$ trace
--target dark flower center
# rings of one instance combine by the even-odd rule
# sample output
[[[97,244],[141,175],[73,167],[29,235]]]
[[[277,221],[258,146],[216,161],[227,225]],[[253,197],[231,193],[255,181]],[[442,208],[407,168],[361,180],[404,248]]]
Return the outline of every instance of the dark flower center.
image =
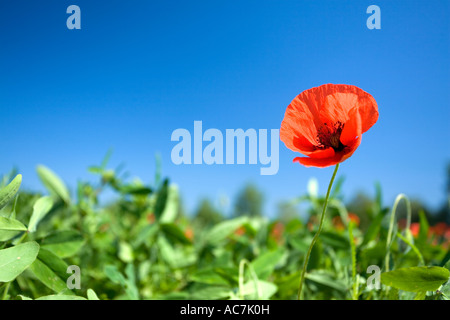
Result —
[[[331,147],[337,152],[342,151],[345,147],[340,140],[340,136],[344,125],[339,121],[331,125],[324,123],[318,130],[317,139],[318,147],[323,149]]]

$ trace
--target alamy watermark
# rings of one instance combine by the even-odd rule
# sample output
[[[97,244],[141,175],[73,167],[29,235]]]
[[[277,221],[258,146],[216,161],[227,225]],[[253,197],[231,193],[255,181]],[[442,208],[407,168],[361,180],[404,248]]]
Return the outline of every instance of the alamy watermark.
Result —
[[[81,11],[79,6],[75,5],[71,5],[67,8],[66,13],[68,14],[72,14],[67,18],[66,25],[69,30],[77,29],[81,29]]]
[[[376,29],[381,29],[381,10],[379,6],[375,5],[371,5],[367,8],[366,12],[367,14],[371,14],[368,18],[366,22],[366,24],[367,28],[371,30]]]
[[[66,13],[71,15],[67,19],[66,24],[67,28],[71,30],[76,29],[81,29],[81,10],[79,6],[75,5],[71,5],[67,8]],[[371,30],[376,29],[381,29],[381,10],[379,6],[375,5],[370,5],[365,12],[368,14],[372,14],[368,18],[366,22],[367,28]]]
[[[381,271],[380,267],[376,265],[369,265],[367,269],[366,273],[371,273],[372,275],[367,278],[366,286],[367,284],[367,289],[371,290],[376,289],[374,290],[379,290],[381,287],[380,281]]]
[[[66,273],[71,274],[73,274],[67,278],[66,283],[68,289],[81,289],[81,274],[80,267],[76,265],[71,265],[67,267]]]
[[[211,165],[216,164],[220,165],[225,164],[245,164],[248,158],[248,164],[258,164],[258,160],[261,165],[260,172],[261,175],[273,175],[277,173],[279,168],[279,129],[270,129],[270,138],[268,129],[248,129],[245,131],[242,129],[225,129],[225,142],[224,136],[220,130],[213,128],[207,129],[204,133],[202,121],[194,121],[193,136],[188,129],[179,128],[173,131],[171,137],[171,141],[179,142],[173,147],[171,154],[171,159],[173,163],[177,165],[184,164],[203,164]],[[268,149],[270,139],[270,155]],[[204,148],[204,142],[208,142]]]

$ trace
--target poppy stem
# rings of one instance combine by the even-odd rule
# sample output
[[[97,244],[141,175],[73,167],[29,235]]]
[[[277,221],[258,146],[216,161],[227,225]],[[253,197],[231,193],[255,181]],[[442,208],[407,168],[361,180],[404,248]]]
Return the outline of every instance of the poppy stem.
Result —
[[[302,289],[305,278],[306,271],[309,260],[313,247],[319,236],[322,229],[325,215],[327,207],[329,197],[332,186],[337,173],[339,166],[339,162],[336,166],[329,184],[321,217],[318,230],[314,236],[307,252],[307,253],[303,266],[302,272],[300,277],[300,281],[298,293],[298,300],[301,300]]]

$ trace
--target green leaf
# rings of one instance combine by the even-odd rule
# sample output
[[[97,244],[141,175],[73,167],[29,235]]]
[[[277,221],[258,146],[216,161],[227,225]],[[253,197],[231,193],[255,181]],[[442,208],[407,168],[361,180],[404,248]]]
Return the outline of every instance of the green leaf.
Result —
[[[6,241],[11,239],[18,235],[22,232],[27,230],[25,226],[19,221],[12,218],[0,217],[0,241]]]
[[[292,237],[292,236],[288,238],[288,240],[290,245],[297,250],[298,250],[303,253],[306,253],[308,249],[311,242],[311,238],[300,238],[296,236]]]
[[[88,172],[95,174],[99,174],[103,172],[103,168],[96,166],[91,166],[87,168]]]
[[[66,289],[67,287],[66,283],[59,278],[50,268],[41,261],[37,259],[33,263],[30,267],[30,269],[37,278],[46,286],[56,292],[60,292]]]
[[[124,185],[119,188],[121,193],[126,194],[128,194],[138,196],[145,196],[150,194],[153,192],[151,188],[143,186],[135,185]]]
[[[151,225],[147,225],[140,230],[135,239],[132,243],[132,246],[136,248],[146,241],[148,239],[152,238],[154,234],[158,231],[158,227],[157,224],[149,224]]]
[[[173,267],[173,265],[175,262],[175,256],[176,256],[175,252],[173,248],[166,238],[162,235],[159,235],[157,239],[157,246],[159,250],[162,259],[169,265]]]
[[[4,231],[0,230],[0,242],[7,241],[14,238],[20,234],[22,232],[18,231]]]
[[[206,242],[212,245],[216,245],[225,239],[235,231],[241,226],[248,221],[248,217],[239,217],[234,219],[233,219],[219,223],[210,230],[206,236]]]
[[[379,211],[382,210],[382,205],[383,201],[382,196],[382,188],[380,183],[378,182],[376,182],[375,185],[375,207],[374,209]]]
[[[266,300],[270,299],[270,297],[276,293],[278,289],[276,285],[272,283],[266,281],[258,280],[257,282],[253,281],[250,281],[244,284],[242,292],[246,299],[256,300],[254,299]]]
[[[321,241],[325,244],[337,249],[343,249],[345,250],[350,248],[350,243],[347,237],[345,237],[336,233],[330,232],[322,232],[320,236]]]
[[[158,295],[156,295],[150,299],[155,300],[185,300],[189,299],[189,293],[187,292],[182,291],[178,292],[170,292],[166,294]]]
[[[47,295],[49,296],[45,296],[35,299],[36,300],[86,300],[86,298],[74,295]]]
[[[126,263],[130,263],[133,262],[134,258],[134,253],[132,248],[131,245],[124,241],[120,241],[119,243],[119,247],[118,254],[119,259]]]
[[[168,187],[168,193],[165,206],[163,211],[159,220],[162,223],[170,223],[174,222],[178,214],[179,204],[179,197],[178,188],[176,185],[172,185]]]
[[[124,286],[126,285],[126,281],[125,277],[121,274],[116,266],[112,265],[108,265],[104,267],[104,272],[107,277],[114,283]]]
[[[229,287],[224,286],[206,285],[200,284],[197,286],[193,287],[190,293],[190,300],[211,300],[224,299],[229,297],[231,293],[231,291]]]
[[[102,161],[101,166],[102,169],[105,169],[113,153],[113,149],[111,148],[110,148],[105,155],[105,156]]]
[[[441,289],[441,293],[446,296],[443,298],[447,299],[450,299],[450,281],[449,281],[443,285]]]
[[[384,284],[401,290],[413,292],[430,291],[436,290],[449,279],[450,271],[445,268],[433,266],[435,267],[418,267],[402,268],[381,274],[381,282]]]
[[[28,229],[19,221],[14,219],[2,217],[0,217],[0,231],[25,231]]]
[[[48,168],[40,164],[37,168],[37,172],[40,179],[43,184],[50,193],[50,194],[54,195],[58,197],[68,204],[70,203],[70,195],[68,190],[63,181],[52,171]]]
[[[56,255],[43,247],[41,247],[38,255],[38,259],[45,263],[47,266],[55,272],[55,274],[63,280],[66,281],[69,276],[70,276],[67,272],[68,266],[66,262]]]
[[[125,269],[125,274],[127,277],[126,293],[131,300],[138,300],[139,298],[139,291],[136,285],[136,276],[133,264],[127,264],[126,268]]]
[[[219,285],[226,285],[229,283],[224,278],[217,273],[214,269],[210,268],[210,269],[201,270],[194,273],[190,276],[190,280],[193,281],[206,284]]]
[[[15,196],[19,189],[22,181],[22,176],[23,175],[19,174],[6,186],[0,190],[0,210],[5,207],[10,200]]]
[[[420,210],[419,212],[419,216],[420,226],[418,238],[420,242],[426,242],[428,237],[429,225],[428,221],[425,214],[423,210]]]
[[[6,217],[14,219],[16,219],[16,212],[17,204],[19,197],[20,196],[16,196],[14,202],[13,207],[12,205],[12,210],[9,215],[10,216],[6,216]]]
[[[113,265],[109,265],[105,266],[104,271],[105,275],[114,283],[121,285],[125,291],[129,299],[134,300],[139,299],[139,292],[136,286],[135,281],[135,277],[134,268],[132,264],[128,264],[125,270],[127,277],[126,279],[123,274],[119,271],[117,267]]]
[[[69,291],[66,281],[69,276],[70,275],[66,273],[68,265],[60,258],[51,252],[45,249],[41,249],[37,259],[33,263],[30,267],[30,269],[37,278],[46,286],[57,293],[65,291]]]
[[[39,246],[35,241],[31,241],[6,249],[0,250],[0,282],[9,282],[13,280],[18,276],[26,269],[35,261],[39,251]]]
[[[387,299],[390,300],[398,300],[400,299],[399,294],[399,290],[396,288],[392,288],[392,289],[388,291]]]
[[[414,300],[425,300],[426,296],[426,291],[420,291],[419,293],[418,291],[415,297]]]
[[[284,255],[286,251],[280,249],[273,251],[269,251],[262,254],[257,258],[251,262],[251,264],[257,276],[261,279],[265,279],[269,277],[277,265]]]
[[[53,201],[51,197],[47,196],[46,197],[42,197],[38,199],[35,203],[33,207],[33,212],[29,222],[28,231],[31,232],[35,232],[38,224],[50,211],[53,205]]]
[[[77,231],[69,230],[64,231],[60,231],[52,234],[40,240],[41,246],[52,252],[58,256],[62,258],[73,256],[81,248],[84,243],[84,238]]]
[[[154,211],[155,219],[159,220],[165,208],[168,196],[168,179],[165,179],[162,186],[157,195]]]
[[[323,270],[315,270],[311,272],[306,274],[305,278],[309,280],[334,289],[343,292],[347,291],[347,287],[344,282],[335,278],[332,274],[327,271]]]
[[[371,222],[367,230],[364,235],[363,241],[361,245],[365,245],[376,238],[379,233],[379,231],[381,227],[381,225],[386,213],[386,211],[380,210],[380,211]]]
[[[237,267],[216,267],[215,266],[214,271],[215,272],[230,284],[230,285],[237,286],[239,282],[239,268]]]
[[[87,292],[87,296],[88,300],[100,300],[94,290],[90,289],[88,289]]]
[[[449,261],[448,259],[444,265],[444,267],[448,269],[450,272],[450,258]]]
[[[161,224],[161,228],[165,235],[169,238],[177,242],[184,244],[191,244],[191,242],[186,236],[182,230],[176,225],[172,223],[168,223],[170,224]]]

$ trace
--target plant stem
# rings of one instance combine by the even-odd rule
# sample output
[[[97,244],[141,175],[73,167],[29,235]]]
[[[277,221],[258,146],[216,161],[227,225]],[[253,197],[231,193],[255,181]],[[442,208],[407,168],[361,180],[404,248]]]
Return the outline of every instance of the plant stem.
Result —
[[[11,282],[8,282],[6,285],[5,289],[4,290],[2,300],[6,300],[7,295]]]
[[[305,277],[307,267],[309,260],[313,247],[319,236],[323,225],[325,215],[329,197],[332,186],[333,183],[339,167],[339,162],[336,166],[329,184],[321,217],[318,230],[314,236],[307,252],[302,271],[300,278],[300,281],[298,293],[298,300],[300,300],[301,299],[302,289]]]
[[[389,263],[390,265],[389,259],[390,261],[390,248],[392,244],[393,240],[394,229],[396,212],[398,204],[402,199],[404,200],[406,204],[407,214],[407,221],[406,230],[410,230],[411,212],[411,205],[409,200],[406,195],[402,194],[400,194],[396,197],[392,210],[390,220],[389,229],[387,237],[386,246],[385,267],[385,271],[388,272],[390,268]]]
[[[20,244],[27,236],[28,235],[28,231],[25,231],[19,240],[15,243],[13,244],[16,246]]]
[[[354,222],[350,221],[348,225],[349,236],[351,249],[352,267],[352,281],[353,285],[352,298],[354,300],[358,300],[358,280],[356,272],[356,250],[355,239],[353,235]]]

